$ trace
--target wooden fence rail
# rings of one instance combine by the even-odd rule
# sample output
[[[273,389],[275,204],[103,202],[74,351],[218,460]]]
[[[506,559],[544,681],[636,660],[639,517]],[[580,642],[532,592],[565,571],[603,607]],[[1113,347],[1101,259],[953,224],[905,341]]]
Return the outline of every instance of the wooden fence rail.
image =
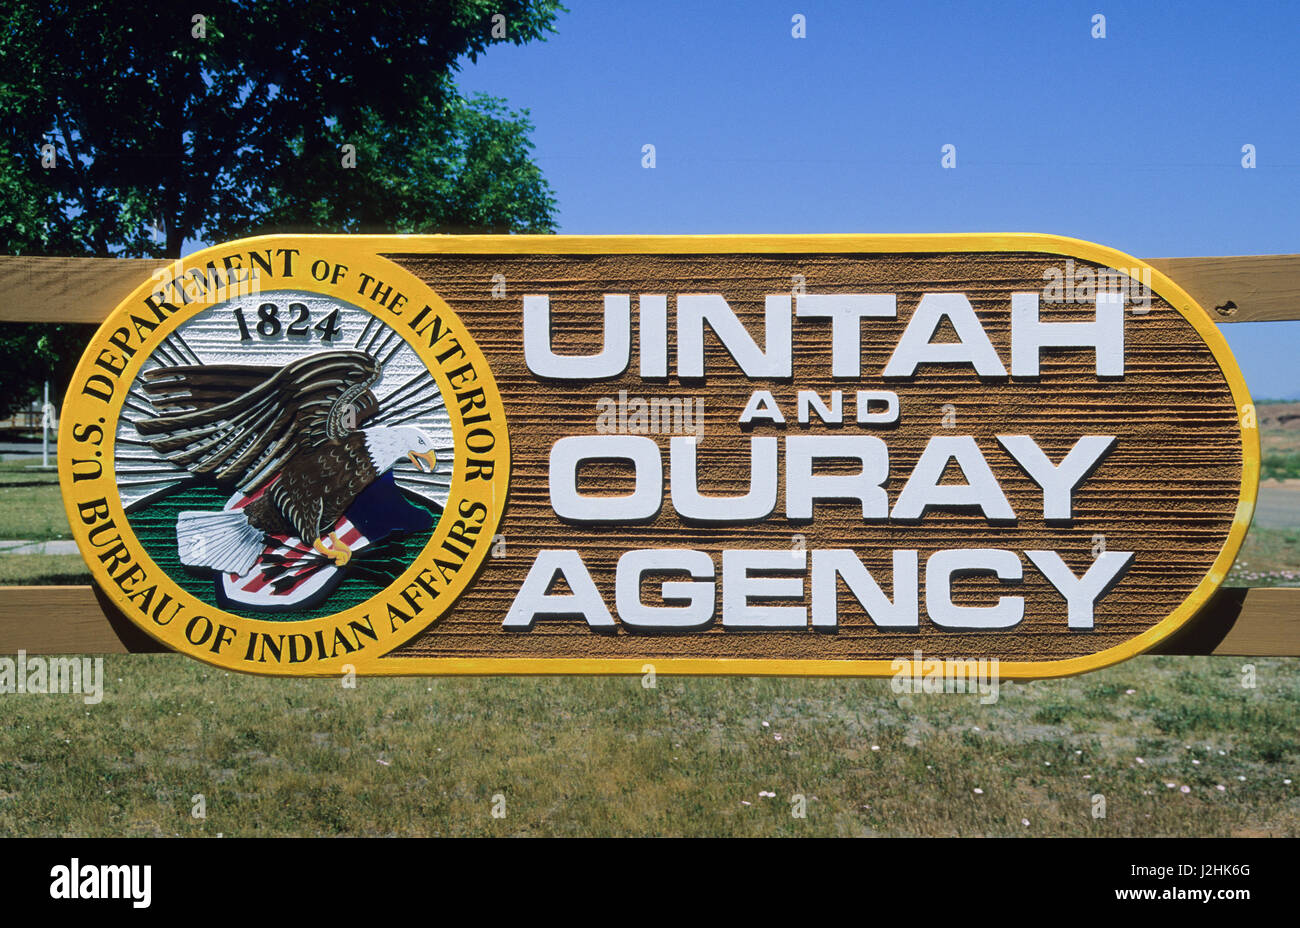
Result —
[[[126,618],[93,586],[0,586],[0,653],[126,653],[164,650]],[[51,258],[0,256],[0,294],[8,295],[0,305],[0,322],[51,322],[100,323],[135,288],[168,262],[150,259]],[[1149,264],[1171,277],[1220,323],[1300,320],[1300,254],[1147,259]],[[1224,588],[1190,623],[1155,649],[1156,653],[1189,655],[1300,656],[1300,588]]]
[[[70,322],[98,324],[103,321],[124,297],[168,262],[154,259],[61,258],[0,256],[0,294],[21,294],[23,299],[0,302],[0,322]],[[1220,323],[1280,321],[1300,319],[1300,255],[1274,255],[1146,259],[1149,264],[1170,276]]]

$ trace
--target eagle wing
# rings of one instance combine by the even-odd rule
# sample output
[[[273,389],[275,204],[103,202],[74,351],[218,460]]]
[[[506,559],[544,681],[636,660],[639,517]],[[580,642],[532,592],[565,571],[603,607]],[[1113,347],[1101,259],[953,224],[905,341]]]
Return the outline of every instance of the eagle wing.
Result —
[[[358,495],[378,476],[366,453],[364,438],[358,435],[343,441],[330,443],[313,453],[297,457],[284,468],[280,477],[266,494],[272,503],[293,527],[298,538],[310,542],[329,530],[346,511]]]
[[[338,350],[315,353],[279,368],[232,365],[178,366],[158,368],[144,373],[144,389],[159,415],[136,421],[136,429],[162,457],[196,475],[214,477],[221,485],[236,484],[241,492],[252,493],[299,451],[343,438],[378,410],[378,402],[371,389],[382,374],[378,360],[363,352]]]

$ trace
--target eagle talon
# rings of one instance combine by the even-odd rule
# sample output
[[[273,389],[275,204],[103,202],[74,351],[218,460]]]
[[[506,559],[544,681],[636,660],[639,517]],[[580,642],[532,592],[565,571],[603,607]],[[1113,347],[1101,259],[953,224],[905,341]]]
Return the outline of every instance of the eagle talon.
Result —
[[[335,567],[344,567],[349,561],[353,550],[347,544],[340,540],[335,532],[330,532],[328,536],[334,548],[326,548],[320,538],[316,539],[313,543],[313,548],[322,555],[333,562]]]

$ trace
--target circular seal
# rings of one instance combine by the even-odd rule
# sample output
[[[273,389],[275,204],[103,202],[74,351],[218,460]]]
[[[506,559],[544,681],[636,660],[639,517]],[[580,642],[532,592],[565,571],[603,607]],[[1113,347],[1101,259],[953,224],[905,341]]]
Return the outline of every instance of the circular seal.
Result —
[[[323,675],[373,668],[379,658],[444,616],[480,568],[491,547],[507,494],[510,455],[504,411],[490,367],[461,320],[431,288],[356,237],[274,236],[213,247],[163,269],[119,306],[94,336],[73,377],[65,399],[58,443],[60,480],[72,532],[98,584],[128,619],[169,647],[222,667],[260,673]]]

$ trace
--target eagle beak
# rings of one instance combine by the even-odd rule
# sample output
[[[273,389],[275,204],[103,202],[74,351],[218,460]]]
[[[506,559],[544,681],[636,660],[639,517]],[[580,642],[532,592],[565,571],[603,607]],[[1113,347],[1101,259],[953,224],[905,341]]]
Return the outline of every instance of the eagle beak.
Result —
[[[408,458],[416,469],[422,472],[427,472],[432,473],[436,464],[436,455],[432,451],[424,453],[413,451],[408,451]]]

